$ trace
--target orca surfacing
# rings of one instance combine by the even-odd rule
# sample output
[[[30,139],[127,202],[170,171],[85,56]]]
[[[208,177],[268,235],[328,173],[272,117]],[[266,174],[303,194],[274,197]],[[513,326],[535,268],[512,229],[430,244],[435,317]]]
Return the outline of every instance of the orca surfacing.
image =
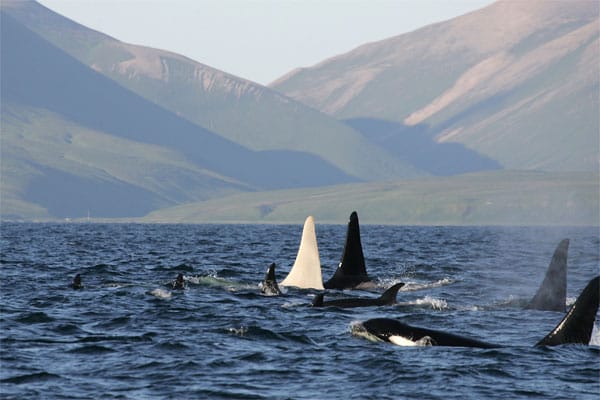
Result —
[[[352,308],[361,307],[378,306],[391,305],[396,303],[396,297],[399,290],[405,283],[398,283],[387,289],[379,298],[351,298],[337,299],[328,301],[324,301],[324,294],[322,293],[316,296],[312,304],[313,307],[327,307]]]
[[[302,234],[301,240],[296,259],[291,270],[285,279],[279,284],[282,286],[292,286],[304,289],[311,289],[324,290],[321,269],[319,253],[317,243],[314,219],[312,216],[308,216],[305,221]]]
[[[550,311],[556,311],[565,312],[566,306],[567,272],[567,257],[569,245],[569,239],[565,239],[560,242],[556,248],[548,268],[544,279],[536,294],[525,309],[532,309]]]
[[[384,341],[403,346],[411,346],[428,345],[485,348],[496,348],[501,346],[474,339],[431,329],[410,326],[398,320],[386,318],[374,318],[352,326],[352,333],[356,336],[362,336],[374,341]],[[553,346],[571,343],[578,344],[589,344],[591,337],[595,319],[598,310],[600,293],[600,275],[589,282],[567,314],[550,333],[536,344],[536,346]]]
[[[359,222],[357,212],[353,210],[348,225],[346,239],[344,249],[340,263],[334,274],[323,286],[327,289],[352,289],[372,285],[372,281],[367,274],[360,236]]]

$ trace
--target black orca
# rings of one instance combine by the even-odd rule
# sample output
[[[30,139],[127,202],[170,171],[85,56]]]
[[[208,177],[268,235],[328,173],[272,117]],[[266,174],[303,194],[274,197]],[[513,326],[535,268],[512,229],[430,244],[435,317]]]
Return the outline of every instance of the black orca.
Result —
[[[372,281],[367,274],[360,236],[359,222],[357,214],[355,210],[351,215],[348,225],[346,239],[343,254],[338,267],[334,274],[323,286],[327,289],[350,289],[372,285]]]
[[[569,243],[569,239],[564,239],[557,245],[544,279],[536,294],[525,309],[532,309],[550,311],[556,311],[565,312],[566,308],[567,272],[567,258]]]
[[[272,263],[268,268],[263,281],[261,284],[261,292],[267,295],[271,296],[280,295],[281,293],[276,280],[275,274],[275,270],[276,264]]]
[[[179,273],[176,279],[176,280],[171,283],[172,289],[176,290],[180,290],[185,289],[185,283],[183,274]]]
[[[325,307],[330,306],[344,308],[366,307],[371,306],[378,306],[391,305],[396,303],[396,297],[399,290],[405,283],[397,283],[384,292],[379,298],[371,299],[373,298],[348,298],[324,301],[324,294],[321,293],[316,296],[312,304],[313,307]]]
[[[599,306],[600,288],[600,275],[590,281],[584,289],[566,315],[556,327],[545,337],[536,344],[538,346],[551,346],[569,343],[589,344],[591,337],[597,311]]]
[[[382,318],[377,318],[353,325],[352,329],[353,335],[366,337],[372,340],[390,342],[397,345],[406,346],[431,345],[488,348],[495,348],[500,346],[470,338],[434,330],[410,326],[394,319]],[[551,333],[537,343],[536,346],[552,346],[570,343],[589,344],[599,303],[600,291],[599,285],[600,281],[600,275],[589,282],[567,314]]]
[[[72,288],[75,289],[82,289],[83,287],[83,286],[80,274],[76,274],[71,285]]]

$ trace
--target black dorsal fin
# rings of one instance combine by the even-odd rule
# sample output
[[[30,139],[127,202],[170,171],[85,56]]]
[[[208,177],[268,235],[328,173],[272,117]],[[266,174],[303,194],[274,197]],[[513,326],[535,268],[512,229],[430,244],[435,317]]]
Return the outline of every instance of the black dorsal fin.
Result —
[[[316,295],[312,303],[312,306],[315,307],[323,307],[324,298],[324,294],[322,293],[320,293]]]
[[[569,243],[569,239],[564,239],[558,245],[554,253],[544,279],[536,294],[530,302],[525,308],[532,309],[552,311],[559,311],[564,312],[566,307],[567,266],[567,259]]]
[[[353,210],[348,225],[346,239],[344,249],[340,263],[333,276],[330,280],[325,283],[325,288],[336,289],[350,288],[355,287],[362,282],[366,282],[370,281],[366,271],[366,267],[361,243],[359,223],[357,212]]]
[[[551,346],[569,343],[589,344],[595,320],[599,305],[600,289],[600,275],[590,281],[581,293],[567,314],[561,321],[547,336],[537,343],[537,346]]]
[[[398,291],[405,285],[405,284],[401,282],[392,286],[383,293],[378,300],[380,304],[384,305],[395,304]]]
[[[270,282],[276,282],[275,271],[276,265],[277,264],[273,263],[268,267],[268,269],[265,276],[265,281]]]

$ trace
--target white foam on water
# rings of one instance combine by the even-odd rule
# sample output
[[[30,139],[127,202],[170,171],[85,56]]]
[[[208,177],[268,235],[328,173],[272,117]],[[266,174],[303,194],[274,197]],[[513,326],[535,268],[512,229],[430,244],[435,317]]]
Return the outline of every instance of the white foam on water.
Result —
[[[444,286],[449,285],[455,282],[453,279],[448,278],[444,278],[433,282],[420,283],[422,282],[405,282],[405,286],[401,287],[401,291],[415,291],[428,289],[437,288]]]
[[[156,288],[149,292],[149,294],[161,299],[168,299],[172,297],[172,293],[169,291],[164,289],[158,288]]]
[[[404,305],[422,306],[424,307],[431,308],[435,310],[444,310],[449,308],[447,302],[442,299],[438,299],[428,296],[423,297],[425,298],[418,299],[411,301],[398,303]]]

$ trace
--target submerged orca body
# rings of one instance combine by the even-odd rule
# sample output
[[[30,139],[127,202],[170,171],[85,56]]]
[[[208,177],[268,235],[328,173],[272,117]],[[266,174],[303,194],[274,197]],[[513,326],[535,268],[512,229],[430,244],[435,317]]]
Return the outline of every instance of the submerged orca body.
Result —
[[[394,319],[382,318],[368,320],[352,327],[353,334],[366,337],[373,340],[390,342],[397,345],[408,346],[428,345],[491,348],[500,347],[500,346],[461,336],[434,330],[410,326]],[[538,342],[535,346],[552,346],[570,343],[589,344],[599,303],[600,291],[600,275],[589,282],[567,314],[550,334]]]
[[[361,242],[358,216],[355,210],[351,215],[348,225],[344,251],[338,267],[334,274],[323,286],[327,289],[352,289],[361,286],[365,287],[372,282],[367,274]]]
[[[567,258],[569,243],[569,239],[564,239],[558,245],[554,253],[544,279],[536,294],[525,309],[531,309],[551,311],[557,311],[564,312],[566,308],[567,267]]]
[[[281,282],[281,286],[292,286],[305,289],[311,289],[324,290],[322,279],[321,268],[314,221],[313,216],[308,216],[305,221],[302,234],[301,240],[296,259],[292,268],[286,278]]]
[[[399,290],[405,283],[397,283],[384,292],[379,298],[372,299],[370,298],[351,298],[339,299],[328,301],[324,301],[324,294],[318,294],[315,298],[312,304],[313,307],[325,307],[329,306],[343,308],[352,308],[361,307],[378,306],[391,305],[396,303],[396,297]]]
[[[261,285],[261,292],[266,295],[273,296],[280,295],[281,293],[276,280],[275,274],[275,270],[276,264],[272,263],[269,267],[265,275],[265,277]]]

